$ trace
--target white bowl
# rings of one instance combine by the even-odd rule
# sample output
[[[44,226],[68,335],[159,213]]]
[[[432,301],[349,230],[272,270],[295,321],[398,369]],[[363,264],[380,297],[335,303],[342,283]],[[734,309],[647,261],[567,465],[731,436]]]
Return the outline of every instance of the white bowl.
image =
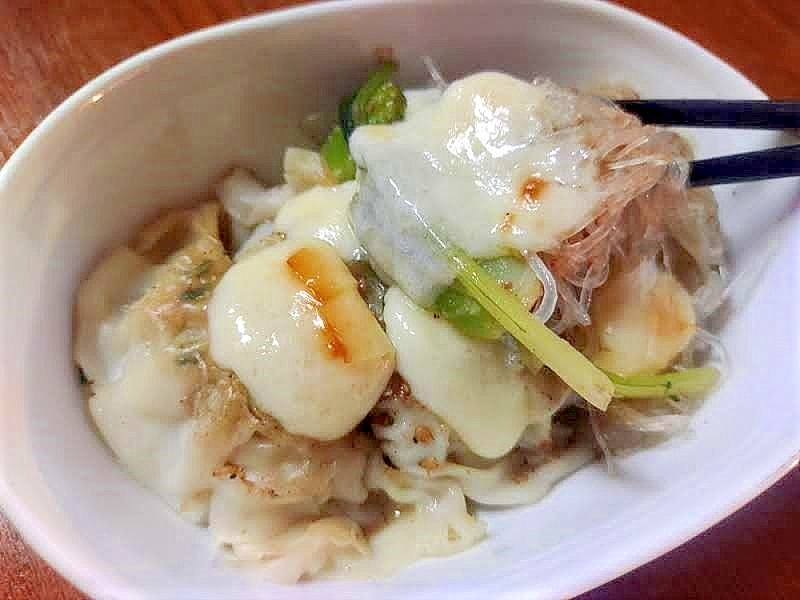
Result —
[[[279,599],[298,598],[560,598],[584,591],[654,558],[704,530],[762,491],[796,463],[800,442],[798,323],[798,228],[791,228],[759,286],[741,285],[734,300],[738,311],[724,333],[733,366],[730,378],[695,419],[694,435],[624,459],[619,477],[610,478],[601,465],[591,466],[565,481],[538,505],[487,513],[491,537],[472,550],[448,559],[423,561],[388,581],[367,583],[317,583],[290,588],[266,585],[257,572],[231,568],[216,557],[206,532],[189,524],[126,475],[92,430],[79,397],[70,353],[72,306],[77,283],[101,251],[130,232],[158,207],[202,197],[216,178],[234,163],[254,168],[267,180],[277,178],[282,147],[304,141],[299,124],[305,114],[330,107],[363,76],[378,46],[393,46],[406,83],[423,81],[422,55],[431,55],[449,78],[487,67],[523,75],[546,74],[566,84],[608,79],[628,81],[648,96],[758,98],[763,94],[742,76],[693,43],[655,23],[614,6],[581,0],[364,1],[309,6],[260,16],[195,33],[131,58],[79,90],[36,129],[0,173],[0,366],[0,497],[3,509],[35,549],[86,593],[103,598]],[[762,229],[787,209],[799,188],[796,179],[719,189],[723,223],[737,258],[752,252]],[[702,157],[774,145],[777,137],[763,132],[696,131],[691,134]]]

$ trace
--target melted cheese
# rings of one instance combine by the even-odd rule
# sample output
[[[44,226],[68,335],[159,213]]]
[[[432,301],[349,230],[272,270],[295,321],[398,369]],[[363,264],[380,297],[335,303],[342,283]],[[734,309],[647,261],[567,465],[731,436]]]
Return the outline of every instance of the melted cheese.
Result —
[[[417,89],[405,90],[404,94],[406,98],[406,103],[405,118],[408,119],[414,114],[427,107],[439,100],[442,94],[441,90],[437,88],[426,88],[422,89]]]
[[[334,187],[315,186],[289,200],[277,214],[274,224],[275,231],[285,233],[288,240],[304,242],[316,239],[327,243],[334,247],[341,258],[346,261],[352,261],[361,258],[363,253],[350,223],[348,214],[350,205],[356,190],[356,185],[353,180]]]
[[[525,373],[506,366],[506,352],[501,344],[475,340],[464,337],[451,326],[415,305],[397,288],[390,288],[385,297],[384,319],[387,333],[397,352],[397,370],[408,382],[416,399],[445,421],[474,453],[487,458],[499,457],[513,448],[529,420],[528,408],[529,388]]]
[[[477,468],[451,463],[447,464],[433,475],[453,479],[459,482],[466,497],[473,501],[489,506],[510,506],[528,504],[539,501],[543,497],[560,481],[594,459],[594,451],[589,443],[570,448],[551,460],[539,466],[532,472],[521,478],[510,477],[509,473],[513,472],[513,455],[508,455],[493,465],[483,468]]]
[[[336,439],[350,432],[366,415],[380,396],[394,368],[394,352],[388,340],[358,294],[356,282],[328,246],[318,241],[311,247],[324,253],[326,249],[348,277],[335,291],[338,295],[329,302],[319,298],[289,267],[290,259],[303,247],[287,241],[270,247],[244,258],[228,271],[215,289],[208,308],[210,353],[217,363],[234,371],[249,390],[254,408],[275,417],[288,432],[324,440]],[[325,310],[329,303],[333,308],[344,307],[347,313],[333,327]],[[338,265],[328,262],[327,274]],[[359,348],[368,348],[369,352],[359,352]]]
[[[349,142],[353,156],[376,192],[415,208],[429,224],[477,258],[501,255],[509,249],[538,251],[553,248],[565,237],[583,228],[599,211],[603,198],[597,186],[595,161],[582,142],[570,94],[549,84],[531,84],[504,74],[489,72],[470,76],[450,85],[438,101],[421,102],[405,120],[394,124],[357,127]]]

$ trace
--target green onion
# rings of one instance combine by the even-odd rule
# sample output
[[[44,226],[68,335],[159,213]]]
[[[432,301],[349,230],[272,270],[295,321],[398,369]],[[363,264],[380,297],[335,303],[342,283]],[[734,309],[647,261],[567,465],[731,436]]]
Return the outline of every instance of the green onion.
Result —
[[[339,183],[351,180],[355,178],[356,166],[351,156],[347,142],[341,127],[336,125],[322,146],[320,154]]]
[[[456,273],[456,279],[471,296],[511,335],[523,346],[554,372],[571,388],[588,402],[601,410],[605,410],[614,395],[615,387],[609,377],[580,352],[534,317],[513,293],[499,285],[495,279],[473,259],[462,250],[436,236],[436,241],[441,245]]]
[[[208,293],[209,290],[208,287],[202,286],[185,289],[187,290],[181,293],[180,298],[182,302],[192,303],[199,299]]]
[[[212,262],[207,260],[203,261],[193,268],[191,274],[194,277],[201,277],[206,275],[210,273],[212,266]]]
[[[644,398],[682,396],[694,396],[706,393],[712,389],[719,379],[720,374],[718,370],[712,367],[697,367],[655,375],[639,375],[623,376],[610,373],[606,373],[614,385],[614,395],[618,397],[633,398]]]

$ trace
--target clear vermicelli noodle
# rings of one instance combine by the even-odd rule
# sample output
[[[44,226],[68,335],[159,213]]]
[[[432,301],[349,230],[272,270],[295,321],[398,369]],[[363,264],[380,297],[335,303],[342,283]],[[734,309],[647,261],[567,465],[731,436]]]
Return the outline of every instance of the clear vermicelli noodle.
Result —
[[[510,507],[536,502],[561,480],[593,460],[643,449],[689,430],[693,412],[728,368],[721,342],[705,328],[726,294],[725,246],[712,193],[686,188],[686,165],[692,157],[688,144],[674,132],[646,125],[599,96],[564,88],[545,78],[526,81],[498,72],[480,72],[449,83],[428,58],[431,88],[403,91],[393,79],[394,63],[383,63],[339,106],[336,124],[318,150],[286,148],[283,182],[269,187],[244,168],[234,168],[216,185],[217,201],[168,211],[102,260],[83,282],[77,295],[74,355],[85,381],[89,414],[106,443],[131,475],[208,532],[227,559],[257,566],[275,581],[291,583],[316,577],[381,577],[422,558],[461,552],[491,535],[476,506]]]

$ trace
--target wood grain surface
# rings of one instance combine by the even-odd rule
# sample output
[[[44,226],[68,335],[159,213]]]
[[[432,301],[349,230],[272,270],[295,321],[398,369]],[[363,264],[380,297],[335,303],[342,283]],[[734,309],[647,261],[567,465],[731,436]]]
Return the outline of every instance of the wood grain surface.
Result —
[[[131,54],[175,36],[236,17],[298,3],[284,0],[1,0],[0,7],[0,161],[1,165],[34,127],[69,94],[97,74]],[[763,495],[709,531],[672,552],[584,596],[580,600],[659,599],[740,600],[749,599],[800,599],[800,473],[796,470]],[[800,0],[625,0],[621,3],[677,29],[735,66],[764,89],[771,97],[800,97]],[[84,596],[50,568],[27,547],[9,523],[0,514],[0,600],[84,600]]]

